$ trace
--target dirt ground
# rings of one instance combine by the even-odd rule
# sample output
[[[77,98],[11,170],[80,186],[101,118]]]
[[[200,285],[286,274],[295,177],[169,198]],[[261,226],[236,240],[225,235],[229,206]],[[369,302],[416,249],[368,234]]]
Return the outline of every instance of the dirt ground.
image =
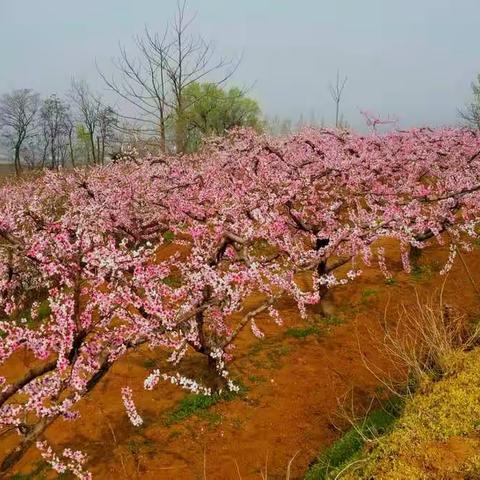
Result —
[[[366,268],[363,276],[347,286],[336,289],[332,296],[336,309],[335,316],[304,338],[296,338],[289,329],[309,326],[299,316],[292,302],[284,301],[279,307],[285,326],[278,327],[265,315],[257,323],[267,334],[264,340],[258,340],[246,329],[239,339],[230,368],[233,376],[245,385],[246,393],[226,402],[222,402],[178,423],[168,422],[169,415],[187,394],[176,387],[163,382],[152,392],[143,391],[143,380],[156,365],[163,366],[163,354],[147,350],[130,355],[117,365],[80,406],[82,418],[66,425],[64,420],[58,420],[47,430],[47,436],[58,449],[67,445],[85,451],[89,458],[88,467],[95,479],[224,480],[260,480],[267,472],[269,480],[284,479],[288,462],[293,458],[291,479],[300,479],[320,451],[339,437],[346,421],[339,412],[343,403],[361,413],[384,389],[380,378],[398,378],[400,373],[379,348],[383,320],[397,319],[400,305],[414,305],[416,289],[422,299],[436,294],[445,278],[438,274],[448,255],[448,247],[432,246],[422,253],[419,266],[410,275],[402,272],[397,249],[392,243],[388,249],[387,263],[396,280],[388,284],[377,268]],[[446,281],[444,298],[446,302],[473,317],[477,315],[478,298],[461,262],[458,258]],[[126,385],[132,387],[138,411],[145,421],[139,429],[130,424],[121,401],[120,388]],[[17,470],[24,473],[42,470],[38,453],[32,448]],[[463,255],[470,271],[480,286],[480,248]],[[205,360],[192,354],[182,367],[185,373],[206,369]],[[261,300],[253,296],[245,307],[250,308]]]

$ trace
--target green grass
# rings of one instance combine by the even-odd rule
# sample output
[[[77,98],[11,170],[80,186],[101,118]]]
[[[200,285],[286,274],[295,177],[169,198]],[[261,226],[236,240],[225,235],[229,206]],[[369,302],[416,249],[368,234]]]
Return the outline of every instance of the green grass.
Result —
[[[410,275],[414,281],[418,281],[417,282],[429,279],[434,274],[439,272],[442,266],[437,262],[432,262],[431,264],[419,265],[417,264],[412,266]]]
[[[302,327],[290,328],[286,330],[285,335],[291,337],[298,339],[303,339],[313,335],[318,335],[322,334],[322,330],[316,325],[307,325],[309,326]]]
[[[397,285],[397,281],[392,277],[385,279],[385,284],[391,286],[395,285],[396,283]]]
[[[165,231],[162,236],[166,244],[172,243],[175,238],[175,234],[171,231]]]
[[[321,318],[322,323],[323,323],[327,326],[337,326],[341,325],[345,323],[345,320],[337,316],[333,315],[330,315],[325,317]]]
[[[432,273],[431,270],[427,264],[427,266],[421,265],[414,265],[411,270],[411,271],[410,275],[414,281],[420,281],[424,279],[425,277],[429,277]]]
[[[373,439],[388,432],[391,429],[401,412],[403,404],[403,400],[397,398],[388,402],[381,408],[374,410],[365,418],[363,422],[356,427],[349,430],[338,440],[321,454],[305,476],[305,480],[326,480],[330,472],[339,469],[343,466],[355,460],[361,453],[365,442],[364,438]]]
[[[264,383],[268,380],[263,376],[259,375],[250,375],[248,378],[249,382],[257,384]]]
[[[198,415],[199,413],[208,409],[222,400],[221,399],[219,394],[214,394],[210,396],[201,394],[201,395],[190,394],[181,400],[177,408],[167,414],[165,423],[168,425],[178,423],[194,415]]]
[[[324,327],[338,326],[341,325],[345,322],[344,319],[334,315],[325,316],[317,315],[313,323],[300,327],[293,327],[286,330],[284,335],[288,337],[294,338],[300,340],[307,338],[311,336],[317,336],[319,337],[326,334],[329,329]]]
[[[376,289],[368,288],[366,289],[364,289],[361,294],[362,298],[362,300],[367,301],[376,296],[377,296],[378,292]]]
[[[248,351],[247,356],[255,368],[264,369],[279,369],[282,365],[282,358],[287,355],[292,351],[292,347],[287,345],[280,344],[278,338],[271,338],[259,341],[252,345]]]
[[[213,412],[208,412],[209,409],[220,402],[227,402],[244,395],[246,391],[246,387],[240,384],[240,391],[238,392],[223,391],[220,393],[215,393],[211,395],[205,395],[201,394],[197,395],[193,394],[186,395],[175,409],[167,413],[165,420],[165,425],[172,425],[180,422],[190,417],[195,416],[202,418],[210,424],[219,424],[221,421],[221,415]]]
[[[198,417],[207,422],[210,428],[216,427],[216,426],[220,425],[223,419],[223,417],[220,413],[207,410],[203,410],[198,413]]]

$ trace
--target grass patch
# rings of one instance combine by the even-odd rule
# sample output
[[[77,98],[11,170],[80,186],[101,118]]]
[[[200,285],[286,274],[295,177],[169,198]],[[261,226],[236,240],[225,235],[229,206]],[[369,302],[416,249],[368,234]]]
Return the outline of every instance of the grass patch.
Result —
[[[259,375],[250,375],[248,378],[248,380],[252,383],[259,384],[264,383],[268,380],[263,376]]]
[[[422,281],[431,278],[434,274],[439,272],[442,266],[436,261],[430,264],[422,265],[417,264],[412,267],[410,275],[413,280],[419,282],[417,281]]]
[[[389,286],[392,286],[397,284],[397,281],[392,277],[385,279],[385,284]]]
[[[208,411],[211,407],[221,402],[227,402],[244,395],[246,391],[246,387],[240,384],[240,391],[238,392],[224,391],[210,395],[198,394],[200,395],[190,394],[183,398],[175,409],[166,414],[165,423],[168,426],[178,423],[190,417],[195,416],[202,418],[211,424],[217,424],[221,422],[221,418],[220,414]]]
[[[172,243],[175,238],[175,233],[169,230],[167,231],[165,231],[162,236],[166,244]]]
[[[270,338],[271,339],[262,340],[257,342],[253,345],[250,348],[247,355],[254,367],[261,369],[277,369],[281,367],[282,363],[282,358],[289,354],[293,350],[291,346],[279,344],[278,339]]]
[[[285,335],[291,337],[298,339],[303,339],[313,335],[321,335],[322,333],[321,329],[316,325],[311,325],[303,327],[291,328],[286,330]]]
[[[413,280],[416,281],[420,281],[427,277],[431,276],[432,272],[430,267],[427,265],[414,265],[411,270],[410,274]]]
[[[372,298],[377,296],[378,292],[376,289],[368,288],[366,289],[364,289],[361,294],[362,298],[363,301],[367,301],[371,299]]]
[[[321,454],[305,476],[305,480],[322,480],[327,479],[330,472],[340,469],[345,465],[355,460],[359,455],[366,442],[366,439],[370,440],[386,433],[390,430],[401,411],[403,402],[398,397],[384,404],[383,408],[376,409],[369,414],[360,425],[347,431],[343,436]]]
[[[223,417],[220,413],[216,412],[212,412],[208,410],[202,410],[198,413],[198,417],[207,422],[210,428],[216,427],[217,426],[221,424]]]
[[[337,326],[341,325],[345,323],[344,319],[334,315],[328,315],[328,316],[321,318],[322,323],[326,325],[327,326]]]

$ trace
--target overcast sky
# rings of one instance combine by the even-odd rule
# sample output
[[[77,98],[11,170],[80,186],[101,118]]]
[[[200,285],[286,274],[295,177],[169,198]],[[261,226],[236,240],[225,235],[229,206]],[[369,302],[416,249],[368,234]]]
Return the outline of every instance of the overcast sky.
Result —
[[[470,83],[480,70],[480,0],[189,0],[189,10],[197,13],[195,30],[215,43],[220,54],[244,56],[232,83],[251,88],[250,94],[258,99],[266,114],[297,119],[302,112],[307,119],[313,115],[328,122],[333,121],[334,109],[327,88],[339,69],[348,76],[343,109],[346,118],[354,128],[362,124],[361,109],[372,111],[381,116],[393,115],[399,118],[402,126],[433,124],[438,125],[458,123],[457,109],[470,98]],[[133,35],[141,32],[145,25],[161,32],[175,10],[175,0],[0,0],[0,93],[16,88],[32,88],[45,94],[66,92],[72,75],[87,79],[97,90],[105,89],[96,71],[95,61],[107,72],[111,70],[110,59],[118,52],[118,43],[131,46]]]

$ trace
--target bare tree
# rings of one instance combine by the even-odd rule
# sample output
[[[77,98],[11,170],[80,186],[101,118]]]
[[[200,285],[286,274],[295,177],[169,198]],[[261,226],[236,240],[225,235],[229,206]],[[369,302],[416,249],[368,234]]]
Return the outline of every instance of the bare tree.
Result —
[[[18,176],[21,172],[21,162],[20,153],[24,142],[34,134],[35,122],[39,104],[39,95],[29,89],[20,89],[8,94],[4,94],[0,99],[0,129],[2,129],[8,141],[9,145],[14,150],[14,159],[15,171]]]
[[[79,80],[73,79],[71,85],[69,96],[77,107],[81,120],[84,125],[89,136],[90,150],[92,157],[93,163],[97,163],[97,153],[95,143],[95,134],[96,134],[99,122],[99,115],[102,107],[100,98],[92,93],[87,83]]]
[[[21,151],[21,156],[23,164],[29,169],[33,169],[37,168],[42,167],[45,162],[48,146],[48,142],[45,142],[42,133],[38,133],[38,134],[27,139],[22,146]]]
[[[473,100],[470,104],[466,105],[465,109],[459,111],[459,115],[466,124],[472,128],[480,130],[480,73],[477,77],[476,81],[472,82],[471,87],[473,95]]]
[[[186,1],[178,1],[177,10],[171,26],[167,26],[162,35],[153,33],[146,29],[143,36],[135,39],[139,57],[135,59],[129,56],[124,48],[120,48],[120,55],[114,62],[120,78],[108,78],[100,71],[101,76],[109,87],[132,106],[137,113],[123,117],[139,123],[139,131],[158,136],[161,151],[167,150],[167,126],[173,123],[174,131],[175,151],[179,153],[184,152],[186,141],[184,114],[188,106],[185,97],[185,88],[221,71],[220,77],[215,82],[218,86],[228,80],[237,68],[238,62],[216,57],[214,46],[201,37],[190,33],[195,16],[187,17]]]
[[[340,105],[344,89],[346,85],[348,79],[346,76],[340,79],[340,72],[341,71],[337,70],[336,80],[335,84],[329,84],[329,91],[332,98],[335,103],[336,112],[335,115],[335,127],[339,128],[341,123],[340,110]]]
[[[136,60],[129,57],[124,47],[120,47],[120,56],[114,60],[114,64],[119,73],[119,79],[113,78],[107,78],[101,71],[100,73],[107,86],[130,104],[136,112],[122,115],[129,123],[129,128],[136,130],[136,133],[151,136],[158,136],[161,151],[166,151],[166,123],[169,117],[171,109],[170,105],[167,101],[166,72],[166,66],[168,47],[165,42],[165,37],[161,40],[146,31],[145,38],[136,37],[135,42],[141,58]],[[154,50],[150,47],[154,44],[158,45]]]
[[[97,147],[99,163],[104,164],[105,158],[105,150],[106,144],[115,139],[115,132],[119,124],[118,120],[118,116],[114,110],[110,106],[105,106],[100,109],[98,116],[98,132],[97,141],[98,147]]]
[[[71,164],[74,169],[76,165],[75,154],[74,144],[75,128],[75,124],[73,120],[72,116],[69,112],[65,119],[65,132],[68,142],[68,150]]]
[[[60,164],[65,165],[65,153],[68,142],[68,133],[70,120],[69,109],[69,105],[54,94],[48,98],[44,100],[40,112],[40,119],[43,129],[50,151],[51,168],[57,168]]]

